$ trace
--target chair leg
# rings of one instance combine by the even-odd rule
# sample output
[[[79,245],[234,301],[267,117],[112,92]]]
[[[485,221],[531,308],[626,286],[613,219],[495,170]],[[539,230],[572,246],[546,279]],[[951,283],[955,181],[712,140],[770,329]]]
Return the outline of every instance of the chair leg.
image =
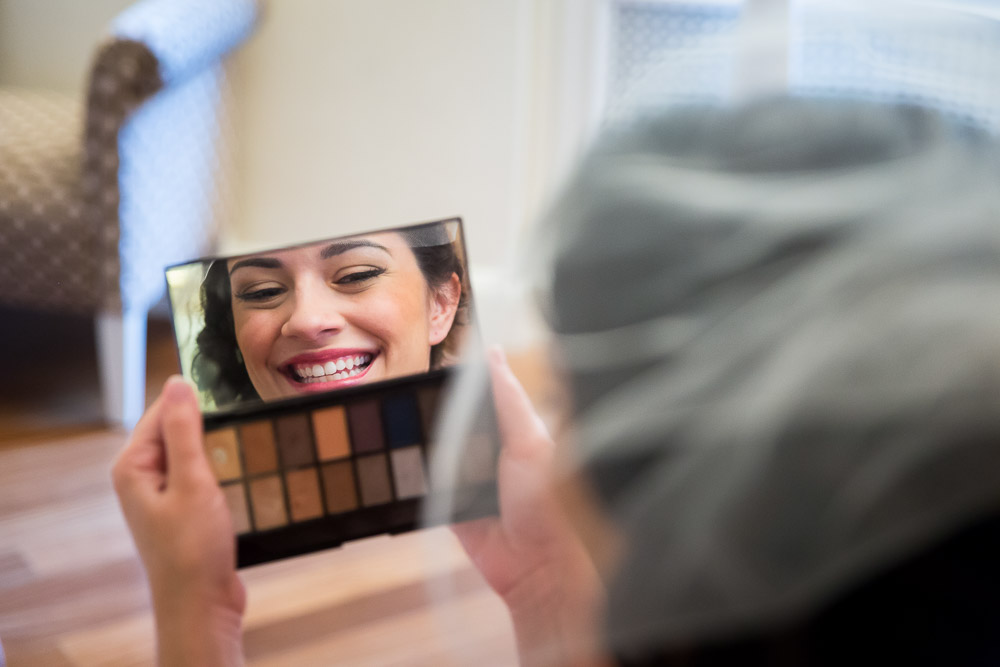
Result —
[[[95,323],[101,381],[104,415],[107,422],[121,425],[129,429],[135,425],[145,408],[146,339],[147,313],[146,309],[135,309],[120,313],[102,313],[98,315]]]

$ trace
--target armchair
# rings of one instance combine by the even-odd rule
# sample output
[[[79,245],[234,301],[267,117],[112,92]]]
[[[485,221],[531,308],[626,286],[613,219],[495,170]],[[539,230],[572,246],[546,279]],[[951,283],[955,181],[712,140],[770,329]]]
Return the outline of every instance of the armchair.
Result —
[[[0,305],[90,314],[95,320],[105,417],[111,422],[132,425],[144,409],[146,330],[147,311],[164,295],[163,266],[209,252],[216,231],[215,210],[222,58],[250,34],[258,12],[255,0],[143,0],[127,8],[112,22],[111,35],[99,49],[93,62],[85,104],[54,93],[0,88]]]

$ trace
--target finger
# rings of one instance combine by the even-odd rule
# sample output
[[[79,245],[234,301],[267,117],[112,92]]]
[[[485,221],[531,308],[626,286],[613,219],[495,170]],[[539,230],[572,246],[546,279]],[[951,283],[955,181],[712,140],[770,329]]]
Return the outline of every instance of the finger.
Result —
[[[498,347],[492,347],[489,352],[492,387],[496,404],[500,434],[506,450],[514,456],[535,454],[540,449],[551,449],[551,439],[543,422],[535,410],[529,398],[507,363],[502,350]]]
[[[166,455],[168,487],[201,483],[212,478],[211,470],[203,447],[203,433],[200,413],[196,395],[192,387],[178,375],[170,378],[164,388],[161,426]]]
[[[126,444],[117,456],[112,468],[112,478],[116,491],[120,496],[129,488],[138,483],[143,486],[150,486],[154,491],[161,486],[165,472],[165,460],[160,431],[160,423],[163,401],[161,396],[156,399],[143,415],[133,430]]]

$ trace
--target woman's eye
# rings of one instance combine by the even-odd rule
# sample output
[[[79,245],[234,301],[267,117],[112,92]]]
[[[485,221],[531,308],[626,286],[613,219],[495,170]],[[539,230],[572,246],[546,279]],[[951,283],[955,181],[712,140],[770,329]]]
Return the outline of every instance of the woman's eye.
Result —
[[[338,285],[342,285],[351,286],[359,284],[377,277],[386,271],[382,268],[373,267],[362,270],[353,271],[336,279],[335,282]]]
[[[252,289],[243,290],[235,295],[237,299],[246,302],[263,302],[281,295],[285,289],[278,287],[268,287],[266,288]]]

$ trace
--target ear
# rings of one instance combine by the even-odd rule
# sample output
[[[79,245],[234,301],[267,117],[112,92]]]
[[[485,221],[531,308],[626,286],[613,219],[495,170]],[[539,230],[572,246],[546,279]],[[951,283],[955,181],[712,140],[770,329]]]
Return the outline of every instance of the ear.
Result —
[[[437,345],[445,339],[450,331],[456,315],[458,306],[461,296],[461,283],[456,273],[452,273],[448,281],[436,288],[432,289],[430,297],[429,342],[431,346]]]

